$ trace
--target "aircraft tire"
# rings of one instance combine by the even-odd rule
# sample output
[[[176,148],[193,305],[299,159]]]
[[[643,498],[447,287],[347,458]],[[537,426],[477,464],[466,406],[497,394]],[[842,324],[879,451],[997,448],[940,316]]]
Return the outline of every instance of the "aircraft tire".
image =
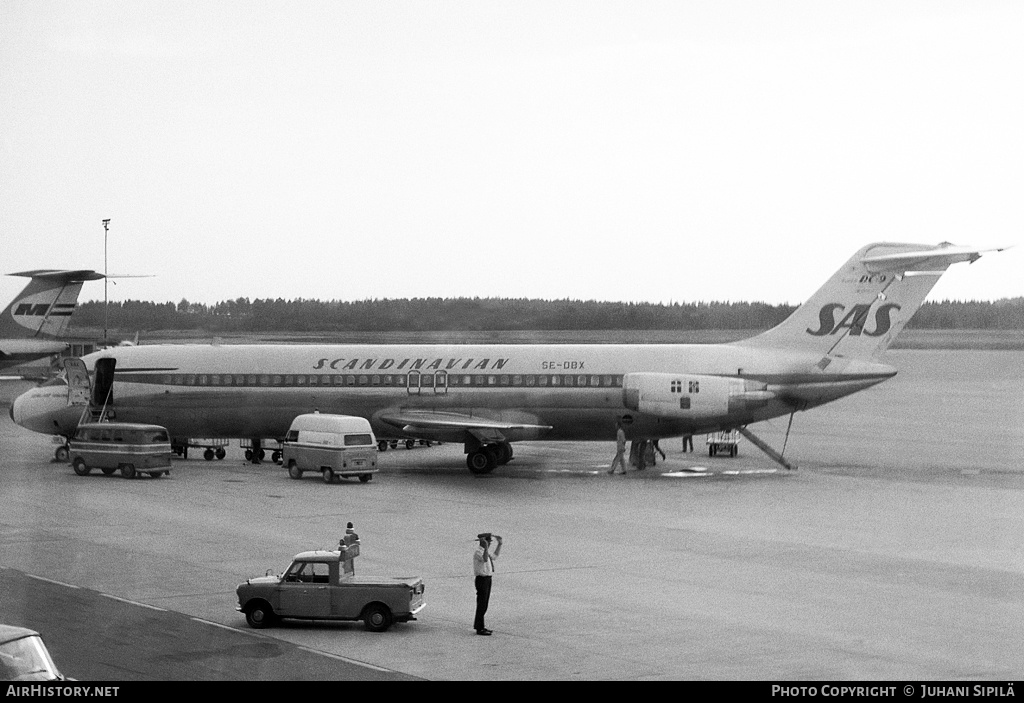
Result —
[[[489,473],[494,469],[497,464],[497,459],[495,453],[486,448],[481,448],[467,454],[467,466],[473,474],[481,475]]]
[[[91,470],[87,465],[84,460],[79,457],[74,460],[72,467],[76,474],[80,476],[85,476],[89,474]]]
[[[133,464],[127,463],[129,464],[122,464],[120,467],[120,472],[123,478],[128,479],[132,479],[136,477],[136,470]]]
[[[222,446],[216,450],[215,455],[218,460],[223,460],[226,456],[226,451]]]
[[[513,454],[512,444],[508,442],[502,442],[497,445],[496,451],[497,463],[499,465],[504,465],[511,461]]]
[[[204,452],[204,458],[206,461],[210,461],[214,459],[215,454],[213,450],[208,447]]]
[[[406,440],[405,445],[406,449],[409,450],[413,449],[415,445],[415,440],[409,439],[410,440]]]
[[[68,462],[70,457],[70,451],[66,444],[57,448],[55,452],[55,460],[59,462],[64,463]]]
[[[103,474],[109,476],[114,474],[117,470],[116,468],[102,468],[101,470]]]
[[[380,440],[379,442],[378,440],[378,452],[382,452],[386,451],[388,447],[388,443],[384,440]]]

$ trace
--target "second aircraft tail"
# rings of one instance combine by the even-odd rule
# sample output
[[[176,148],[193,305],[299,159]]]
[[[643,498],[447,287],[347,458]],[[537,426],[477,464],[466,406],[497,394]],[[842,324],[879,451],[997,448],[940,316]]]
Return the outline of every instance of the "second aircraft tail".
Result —
[[[0,316],[0,338],[60,337],[66,332],[84,282],[103,278],[103,274],[90,270],[35,270],[9,274],[31,278],[29,283]]]

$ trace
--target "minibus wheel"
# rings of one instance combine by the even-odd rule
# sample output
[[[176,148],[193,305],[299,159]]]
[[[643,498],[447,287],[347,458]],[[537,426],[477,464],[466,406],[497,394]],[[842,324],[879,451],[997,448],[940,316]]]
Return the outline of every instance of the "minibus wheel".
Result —
[[[302,479],[303,471],[297,465],[294,460],[289,462],[288,470],[289,476],[293,479]]]
[[[89,474],[91,469],[89,468],[81,457],[76,457],[72,465],[73,469],[77,475],[81,476],[85,476]]]

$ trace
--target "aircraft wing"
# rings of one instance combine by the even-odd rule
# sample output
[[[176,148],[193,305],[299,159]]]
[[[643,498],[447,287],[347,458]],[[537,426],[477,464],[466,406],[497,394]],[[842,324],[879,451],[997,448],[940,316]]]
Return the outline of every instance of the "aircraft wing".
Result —
[[[504,433],[511,432],[520,432],[539,433],[551,430],[552,426],[500,420],[460,413],[407,410],[385,412],[378,417],[382,421],[413,435],[418,430],[434,431],[441,430],[491,430]]]

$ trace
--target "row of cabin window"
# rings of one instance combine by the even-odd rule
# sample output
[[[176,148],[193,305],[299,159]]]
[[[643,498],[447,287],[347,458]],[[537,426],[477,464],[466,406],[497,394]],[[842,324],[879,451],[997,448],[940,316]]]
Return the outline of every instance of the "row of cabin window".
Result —
[[[388,375],[341,375],[337,374],[315,375],[251,375],[211,374],[207,375],[183,374],[165,375],[162,380],[164,385],[250,387],[254,386],[273,387],[318,386],[366,386],[407,387],[410,382],[413,387],[483,387],[490,386],[525,387],[621,387],[623,376],[619,375],[580,375],[574,374],[558,375],[498,374],[450,374],[442,372],[437,374]]]

